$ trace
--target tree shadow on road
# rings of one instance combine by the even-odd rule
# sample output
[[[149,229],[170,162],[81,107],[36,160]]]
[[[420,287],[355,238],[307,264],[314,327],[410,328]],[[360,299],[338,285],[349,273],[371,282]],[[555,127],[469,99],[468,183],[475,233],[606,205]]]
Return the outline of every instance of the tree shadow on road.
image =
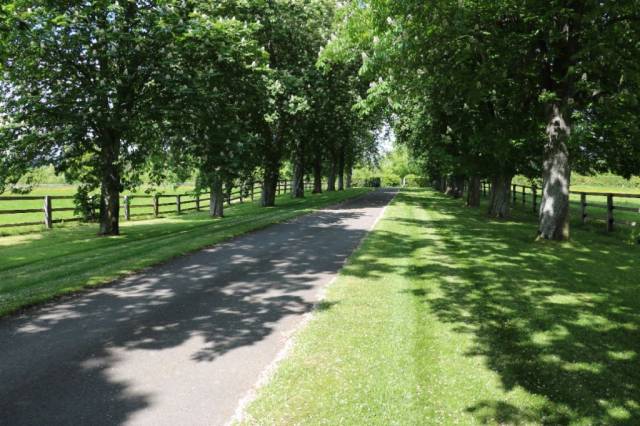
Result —
[[[135,371],[127,376],[119,370],[131,357],[154,364],[167,351],[177,351],[185,357],[171,362],[199,364],[211,362],[237,349],[250,347],[273,336],[276,324],[288,321],[313,309],[320,283],[324,282],[339,269],[368,231],[362,208],[376,207],[390,199],[389,194],[377,193],[365,199],[347,202],[340,206],[265,229],[204,251],[180,258],[102,289],[33,311],[29,315],[0,322],[0,344],[5,348],[0,356],[0,423],[21,424],[121,424],[142,410],[152,407],[158,398],[136,382]],[[332,309],[330,304],[320,304],[319,309]],[[167,371],[160,370],[151,372],[160,376]]]

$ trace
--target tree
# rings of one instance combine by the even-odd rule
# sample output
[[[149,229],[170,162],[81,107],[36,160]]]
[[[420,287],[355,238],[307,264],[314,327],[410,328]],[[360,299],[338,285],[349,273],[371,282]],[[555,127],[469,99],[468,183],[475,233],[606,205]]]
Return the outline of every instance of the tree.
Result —
[[[175,50],[174,33],[180,31],[181,18],[171,1],[141,1],[115,2],[105,0],[86,2],[53,2],[41,0],[13,0],[1,6],[4,13],[0,43],[3,72],[0,82],[0,108],[3,117],[0,132],[0,146],[3,153],[0,176],[4,182],[13,183],[29,169],[39,165],[54,164],[57,172],[64,173],[71,179],[82,183],[81,191],[88,192],[99,187],[101,196],[100,235],[119,235],[119,194],[135,181],[147,156],[163,138],[156,121],[160,106],[155,102],[158,87],[162,86]]]
[[[207,189],[210,193],[210,216],[222,217],[224,213],[223,183],[228,183],[227,188],[236,179],[249,173],[256,167],[258,159],[255,153],[258,139],[250,125],[257,120],[255,107],[264,94],[261,79],[266,73],[264,66],[268,57],[255,38],[259,25],[254,22],[246,22],[224,15],[223,1],[214,6],[207,2],[201,2],[191,10],[185,22],[187,30],[177,41],[178,54],[171,84],[166,92],[166,103],[173,103],[173,109],[164,121],[170,124],[166,130],[172,135],[169,145],[169,157],[173,166],[188,176],[195,169],[198,173],[197,190]],[[160,166],[165,163],[166,158],[161,158]]]
[[[454,176],[453,191],[463,175],[468,177],[477,192],[478,176],[488,177],[493,181],[490,214],[501,218],[508,215],[510,181],[514,174],[543,175],[543,187],[539,231],[541,238],[560,240],[568,237],[570,169],[575,166],[583,170],[615,170],[627,176],[640,173],[639,143],[633,139],[632,118],[638,116],[638,72],[635,62],[640,44],[637,23],[640,17],[633,2],[538,1],[456,2],[437,0],[433,2],[372,0],[367,2],[355,1],[346,7],[340,36],[334,44],[338,50],[349,51],[354,45],[367,53],[362,71],[372,82],[367,104],[390,110],[400,140],[409,144],[417,156],[423,155],[432,163],[431,168]]]
[[[238,9],[244,15],[256,16],[260,19],[261,27],[257,34],[257,39],[269,54],[269,67],[271,71],[264,81],[266,90],[264,102],[256,106],[261,110],[255,128],[259,136],[258,151],[261,157],[263,176],[263,185],[261,202],[263,206],[273,206],[275,202],[276,189],[282,161],[293,148],[301,146],[302,123],[310,108],[308,89],[317,73],[316,62],[321,48],[328,38],[334,3],[328,0],[260,0]]]

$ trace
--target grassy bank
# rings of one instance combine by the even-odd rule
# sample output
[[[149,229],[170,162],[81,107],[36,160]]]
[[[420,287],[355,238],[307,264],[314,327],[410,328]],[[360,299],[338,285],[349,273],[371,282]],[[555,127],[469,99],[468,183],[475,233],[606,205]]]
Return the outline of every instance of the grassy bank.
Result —
[[[640,424],[640,293],[637,262],[640,248],[578,226],[573,229],[573,241],[562,244],[535,242],[535,218],[525,211],[516,211],[514,221],[489,221],[481,212],[464,208],[460,203],[427,190],[401,193],[382,220],[328,292],[327,299],[308,327],[299,334],[293,351],[250,407],[247,423],[268,424],[555,424]]]
[[[213,220],[204,213],[183,215],[161,219],[122,223],[122,236],[109,238],[96,237],[96,225],[83,225],[34,234],[0,237],[0,317],[20,308],[87,287],[104,283],[131,272],[246,232],[294,217],[366,192],[360,188],[342,192],[309,196],[303,200],[295,200],[286,195],[279,198],[277,207],[266,209],[252,203],[237,205],[228,208],[224,219]]]

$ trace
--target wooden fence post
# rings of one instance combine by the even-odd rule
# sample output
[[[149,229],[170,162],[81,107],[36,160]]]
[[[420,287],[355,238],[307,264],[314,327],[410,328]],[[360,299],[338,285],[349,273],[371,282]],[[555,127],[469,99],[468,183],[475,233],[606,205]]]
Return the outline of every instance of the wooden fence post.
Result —
[[[532,209],[534,214],[538,213],[537,212],[537,188],[534,184],[532,187]]]
[[[196,205],[196,211],[200,211],[200,194],[199,191],[196,195],[195,203]]]
[[[286,179],[284,182],[284,194],[288,193],[287,192],[288,181]]]
[[[614,229],[614,212],[613,195],[608,193],[607,198],[607,213],[608,211],[607,230],[608,232],[612,232]]]
[[[517,201],[517,185],[513,185],[512,188],[512,192],[513,204],[515,207],[515,205]]]
[[[526,188],[523,184],[522,189],[522,205],[525,206],[526,204]]]
[[[51,197],[47,195],[47,196],[44,197],[44,221],[45,227],[50,230],[53,226],[52,209]]]
[[[587,195],[583,193],[581,195],[581,219],[583,224],[587,224]]]
[[[176,198],[176,208],[177,214],[181,214],[181,195],[177,195]]]
[[[251,189],[251,200],[253,203],[254,199],[255,187],[255,182],[252,182]]]
[[[124,216],[126,221],[129,221],[130,219],[130,199],[128,195],[125,195],[124,198]]]
[[[156,218],[159,216],[159,196],[160,195],[156,194],[153,199],[153,213]]]

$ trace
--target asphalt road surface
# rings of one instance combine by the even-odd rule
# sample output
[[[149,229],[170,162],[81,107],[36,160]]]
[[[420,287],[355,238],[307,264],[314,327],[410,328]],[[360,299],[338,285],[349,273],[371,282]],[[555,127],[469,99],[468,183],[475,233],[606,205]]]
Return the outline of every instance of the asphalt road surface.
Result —
[[[281,352],[291,334],[319,299],[321,290],[330,282],[379,217],[396,192],[380,190],[328,209],[236,238],[220,245],[166,263],[103,288],[33,310],[21,316],[0,320],[0,425],[224,425],[232,418],[240,400],[253,388],[261,374]]]

